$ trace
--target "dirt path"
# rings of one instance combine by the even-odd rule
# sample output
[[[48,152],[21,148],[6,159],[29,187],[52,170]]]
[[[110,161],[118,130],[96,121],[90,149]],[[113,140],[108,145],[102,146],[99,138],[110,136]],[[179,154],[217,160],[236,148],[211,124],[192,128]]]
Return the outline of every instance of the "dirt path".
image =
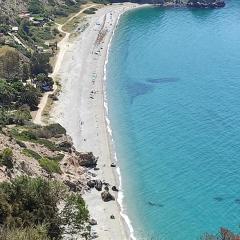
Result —
[[[84,8],[77,13],[71,17],[63,24],[56,24],[58,27],[59,32],[60,32],[65,35],[61,41],[58,44],[59,51],[57,55],[56,60],[53,71],[49,76],[53,78],[54,82],[53,89],[53,91],[44,93],[42,97],[38,106],[38,109],[34,118],[33,117],[33,121],[35,124],[44,125],[44,124],[42,120],[42,114],[45,107],[47,103],[49,95],[54,93],[56,91],[57,87],[55,80],[56,76],[59,71],[64,55],[68,48],[68,44],[67,44],[69,39],[70,33],[63,30],[64,25],[65,25],[82,13],[86,10],[95,6],[97,5],[95,4],[89,6]]]

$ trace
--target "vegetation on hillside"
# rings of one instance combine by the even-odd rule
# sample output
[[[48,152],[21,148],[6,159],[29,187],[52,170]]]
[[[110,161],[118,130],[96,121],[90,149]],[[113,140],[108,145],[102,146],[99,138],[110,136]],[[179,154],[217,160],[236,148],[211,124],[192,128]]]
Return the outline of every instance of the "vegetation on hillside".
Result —
[[[26,240],[35,239],[56,239],[54,240],[61,239],[62,235],[67,232],[71,234],[82,231],[80,232],[86,236],[89,236],[90,227],[88,226],[89,214],[84,201],[80,195],[71,193],[61,183],[54,181],[49,181],[39,178],[20,177],[8,182],[0,183],[0,234],[2,240],[22,239]],[[61,208],[59,204],[63,204]]]

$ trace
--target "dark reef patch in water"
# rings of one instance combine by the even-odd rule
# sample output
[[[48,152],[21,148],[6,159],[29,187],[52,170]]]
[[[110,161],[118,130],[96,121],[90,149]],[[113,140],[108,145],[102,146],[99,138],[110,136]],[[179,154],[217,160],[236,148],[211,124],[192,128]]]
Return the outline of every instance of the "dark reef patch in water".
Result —
[[[148,205],[158,207],[164,207],[164,205],[159,203],[155,203],[151,201],[148,201]]]
[[[222,202],[224,199],[221,197],[214,197],[213,199],[218,202]]]
[[[163,83],[169,83],[176,82],[180,80],[179,78],[169,77],[161,77],[163,78],[158,78],[146,79],[147,82],[160,84]]]
[[[235,199],[235,203],[240,204],[240,199]]]
[[[133,82],[135,83],[129,84],[127,86],[127,92],[131,99],[131,102],[132,104],[134,100],[137,96],[144,95],[152,91],[153,91],[154,87],[148,84]]]

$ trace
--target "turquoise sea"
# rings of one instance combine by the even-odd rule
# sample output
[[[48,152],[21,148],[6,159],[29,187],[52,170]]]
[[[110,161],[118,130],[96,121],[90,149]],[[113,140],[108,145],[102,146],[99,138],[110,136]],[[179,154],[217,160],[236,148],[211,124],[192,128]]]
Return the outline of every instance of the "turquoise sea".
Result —
[[[193,10],[182,8],[163,9],[151,7],[130,11],[122,16],[112,41],[107,68],[107,94],[112,131],[122,176],[124,195],[124,204],[135,231],[135,236],[139,239],[192,240],[199,239],[204,232],[216,233],[220,227],[226,227],[238,232],[240,223],[240,0],[226,0],[226,8]]]

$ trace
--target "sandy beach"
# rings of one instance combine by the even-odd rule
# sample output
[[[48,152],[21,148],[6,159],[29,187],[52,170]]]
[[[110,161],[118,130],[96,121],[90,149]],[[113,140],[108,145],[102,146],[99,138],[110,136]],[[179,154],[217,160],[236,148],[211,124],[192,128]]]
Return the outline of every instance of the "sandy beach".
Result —
[[[74,145],[79,152],[92,151],[94,155],[99,157],[98,163],[99,171],[90,170],[93,174],[93,179],[99,179],[108,183],[112,186],[120,187],[119,194],[110,190],[111,194],[115,195],[116,201],[103,202],[101,198],[101,193],[94,189],[84,195],[84,197],[89,207],[91,217],[97,220],[97,225],[92,228],[97,234],[99,239],[115,239],[133,239],[132,230],[127,217],[122,210],[120,206],[122,196],[121,187],[119,182],[118,168],[112,168],[110,163],[115,162],[113,151],[112,139],[109,133],[109,127],[106,118],[107,113],[104,92],[105,87],[104,78],[104,67],[106,62],[108,49],[115,27],[121,14],[128,10],[140,6],[135,4],[126,3],[124,4],[115,4],[103,7],[96,12],[96,14],[87,16],[87,25],[86,29],[73,39],[70,38],[67,43],[64,43],[64,54],[56,72],[54,71],[55,76],[59,79],[62,86],[62,91],[56,104],[51,114],[53,120],[63,125],[66,129],[68,134],[72,137]],[[115,219],[110,219],[110,215],[114,215]]]

